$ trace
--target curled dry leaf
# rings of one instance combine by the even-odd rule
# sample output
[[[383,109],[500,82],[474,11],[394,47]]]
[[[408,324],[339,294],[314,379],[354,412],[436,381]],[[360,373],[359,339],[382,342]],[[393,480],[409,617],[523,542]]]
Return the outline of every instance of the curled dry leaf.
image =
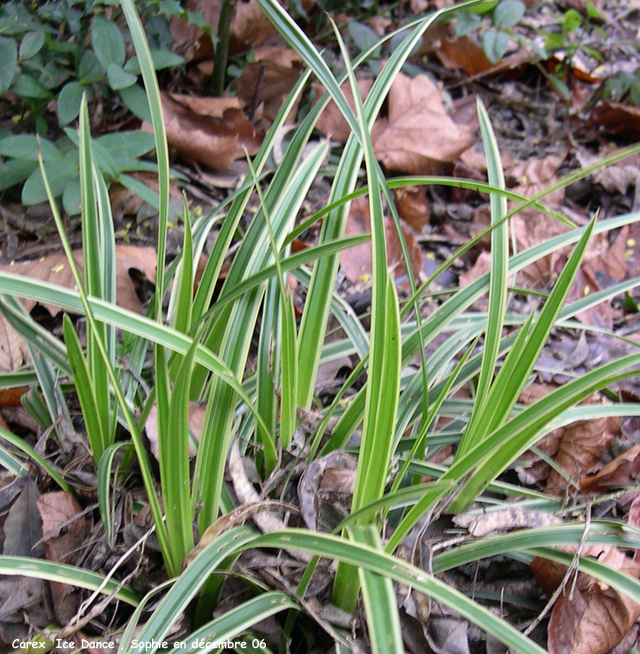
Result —
[[[473,42],[468,36],[464,36],[453,39],[446,38],[441,40],[440,46],[436,48],[436,53],[442,64],[446,68],[450,70],[456,70],[461,69],[468,75],[475,75],[479,73],[487,71],[493,67],[493,65],[486,56],[482,47]]]
[[[622,134],[633,141],[640,139],[640,108],[613,102],[605,102],[593,110],[592,115],[592,121],[597,125],[601,125],[613,133]]]
[[[372,274],[371,243],[365,243],[342,251],[340,260],[341,268],[348,279],[354,283],[367,281]],[[390,218],[385,218],[385,232],[387,247],[388,266],[395,279],[399,279],[407,275],[399,238],[393,222]],[[352,202],[346,229],[346,235],[356,235],[370,232],[370,223],[369,202],[366,197],[356,199]],[[409,253],[414,273],[417,277],[422,269],[423,261],[421,249],[412,234],[408,230],[402,229]]]
[[[401,219],[410,225],[415,231],[419,233],[429,224],[430,213],[430,206],[423,187],[407,187],[396,190],[395,199],[396,208]]]
[[[548,631],[549,637],[547,646],[550,654],[604,654],[620,643],[640,616],[640,606],[625,596],[612,589],[606,584],[580,572],[572,594],[568,588],[561,594],[552,611]],[[586,546],[581,552],[581,556],[592,556],[604,565],[637,579],[640,575],[640,564],[615,548],[606,546]],[[531,564],[531,568],[538,582],[548,595],[552,594],[562,582],[566,572],[565,566],[536,556]],[[570,548],[562,548],[562,550],[572,552]]]
[[[584,476],[597,470],[601,465],[602,456],[609,447],[615,436],[619,434],[620,418],[607,417],[594,420],[577,421],[558,430],[556,436],[560,436],[559,450],[555,456],[555,461],[573,481],[579,483]],[[557,495],[562,495],[568,486],[568,481],[553,469],[548,479],[546,488],[547,492]],[[603,398],[593,399],[588,403],[598,402],[603,403],[607,402]]]
[[[459,514],[453,518],[454,523],[468,530],[471,535],[477,538],[485,536],[493,532],[547,526],[562,523],[561,517],[542,511],[530,510],[519,508],[506,508],[479,515],[471,513]]]
[[[161,97],[168,142],[180,155],[194,159],[217,170],[227,170],[234,160],[245,156],[245,149],[253,156],[260,147],[262,136],[248,120],[241,108],[241,101],[237,98],[199,98],[162,92]],[[143,129],[151,130],[150,126],[144,124]]]
[[[590,477],[584,478],[580,481],[580,488],[582,492],[590,493],[593,492],[611,492],[614,488],[635,485],[637,476],[640,472],[640,445],[636,444],[602,468],[596,475]]]
[[[345,498],[330,497],[331,491],[350,497],[353,492],[353,478],[357,465],[356,459],[342,450],[336,450],[311,462],[301,477],[298,486],[298,493],[301,515],[308,529],[313,531],[318,530],[322,522],[321,515],[323,502],[339,501]]]

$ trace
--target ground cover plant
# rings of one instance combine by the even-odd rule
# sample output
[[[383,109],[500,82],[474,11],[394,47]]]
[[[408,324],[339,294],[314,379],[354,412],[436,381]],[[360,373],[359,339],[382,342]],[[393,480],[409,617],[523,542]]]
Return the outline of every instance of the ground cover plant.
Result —
[[[595,208],[580,222],[551,201],[560,190],[636,154],[639,147],[623,148],[524,195],[508,186],[494,125],[482,100],[474,102],[488,179],[436,176],[421,170],[410,177],[390,177],[399,159],[374,130],[394,83],[421,92],[401,71],[429,27],[454,17],[459,7],[440,8],[386,35],[389,57],[361,96],[359,70],[383,43],[362,47],[353,61],[340,29],[330,21],[341,64],[336,73],[287,11],[274,0],[259,0],[259,6],[304,65],[255,152],[249,153],[242,183],[212,212],[195,215],[184,197],[181,249],[168,260],[170,185],[167,108],[142,23],[131,0],[120,2],[144,83],[157,161],[158,216],[154,291],[145,315],[118,305],[118,255],[111,202],[90,123],[87,95],[79,102],[77,142],[82,236],[81,254],[73,250],[48,172],[44,146],[35,152],[65,256],[72,288],[0,269],[0,307],[5,324],[21,335],[31,366],[1,375],[3,388],[32,387],[20,400],[43,434],[35,444],[1,427],[0,462],[9,472],[3,493],[11,507],[3,524],[1,636],[9,646],[99,650],[110,642],[122,652],[205,651],[227,646],[255,652],[429,651],[608,652],[627,639],[630,651],[640,610],[638,502],[633,494],[639,446],[627,447],[591,478],[576,450],[612,441],[617,419],[640,416],[635,385],[640,359],[636,340],[579,318],[617,302],[634,320],[638,275],[597,286],[586,266],[593,248],[623,237],[623,259],[640,215],[632,211],[603,219]],[[487,223],[423,276],[415,273],[413,246],[394,201],[410,188],[435,186],[488,194]],[[359,316],[336,286],[349,248],[370,243],[370,268],[354,277],[371,294]],[[466,282],[431,296],[443,274],[479,242],[486,248]],[[343,116],[346,143],[332,162],[329,143],[313,136],[328,107]],[[529,579],[527,593],[465,584],[464,578],[486,579],[506,567]],[[58,339],[15,298],[63,309]],[[561,368],[552,368],[546,346],[572,330],[583,334]],[[524,245],[518,219],[533,209],[547,221],[542,240]],[[319,208],[299,218],[329,160],[331,184]],[[352,364],[327,393],[320,385],[323,367],[348,357]],[[615,337],[620,351],[592,356],[587,331]],[[287,124],[313,76],[318,84],[293,130]],[[366,214],[364,234],[348,230],[352,207]],[[530,283],[533,266],[550,270],[548,287]],[[294,243],[311,228],[318,230],[316,243],[294,251]],[[544,490],[533,476],[543,462],[554,470]],[[386,130],[396,123],[390,97]],[[393,255],[389,233],[395,234],[400,254]],[[443,113],[437,128],[454,129]],[[563,377],[540,390],[544,378]]]

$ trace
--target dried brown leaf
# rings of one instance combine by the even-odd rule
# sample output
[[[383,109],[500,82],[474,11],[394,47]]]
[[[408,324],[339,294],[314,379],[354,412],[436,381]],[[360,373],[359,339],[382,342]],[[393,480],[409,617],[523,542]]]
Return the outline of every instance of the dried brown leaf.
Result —
[[[371,244],[367,242],[344,251],[341,255],[340,261],[342,270],[348,279],[354,283],[368,281],[372,271],[371,254]],[[388,266],[395,279],[403,278],[407,273],[399,238],[392,219],[385,218],[385,232],[387,247]],[[369,202],[366,197],[356,199],[352,202],[346,229],[346,235],[356,235],[370,232],[370,223]],[[407,229],[402,229],[409,253],[414,273],[417,276],[421,270],[423,262],[421,249],[413,236]]]
[[[585,475],[592,473],[602,465],[601,460],[604,453],[609,447],[614,438],[619,432],[619,418],[607,417],[601,419],[580,421],[571,424],[558,430],[562,435],[558,452],[554,460],[573,481],[579,483]],[[569,483],[556,471],[552,470],[548,479],[546,488],[547,492],[557,495],[563,494]],[[604,398],[592,399],[590,403],[596,402],[605,403]]]
[[[270,46],[264,46],[256,50],[254,62],[246,64],[242,74],[237,81],[237,97],[242,99],[246,106],[262,107],[262,116],[272,123],[291,89],[294,87],[301,70],[301,60],[295,52],[286,48]],[[287,121],[291,122],[295,120],[296,108],[294,106]]]
[[[346,143],[351,133],[350,129],[347,122],[342,115],[336,104],[331,100],[319,118],[316,124],[317,129],[332,139],[341,143]],[[368,94],[373,84],[373,80],[367,79],[360,79],[358,82],[358,88],[362,99],[364,100]],[[346,82],[340,87],[351,108],[355,111],[355,104],[352,91],[348,82]],[[312,87],[316,95],[316,103],[325,91],[324,87],[318,84],[313,84]]]
[[[29,355],[26,343],[22,337],[0,314],[0,371],[11,371],[19,369],[28,359]]]
[[[140,270],[150,281],[155,282],[156,253],[152,247],[141,247],[119,243],[116,247],[116,299],[119,306],[137,312],[141,312],[142,308],[129,274],[130,269]],[[68,288],[75,288],[75,281],[64,253],[56,253],[42,258],[0,266],[0,270],[48,282]],[[82,273],[82,251],[74,251],[74,258]],[[51,305],[44,305],[54,317],[61,311],[58,307]],[[23,300],[24,307],[30,311],[37,303],[32,300]]]
[[[430,216],[430,206],[423,187],[407,187],[399,189],[395,192],[395,200],[396,208],[401,219],[411,226],[416,232],[420,233],[424,227],[428,225]]]
[[[548,646],[550,654],[604,654],[621,642],[640,615],[640,607],[627,597],[612,589],[606,584],[580,572],[573,593],[569,593],[569,588],[560,596],[553,609],[548,630],[549,635]],[[606,546],[587,546],[580,552],[582,556],[595,556],[600,563],[637,579],[640,575],[640,564],[615,548]],[[547,594],[554,593],[566,574],[566,567],[537,557],[530,565],[538,582]],[[566,551],[573,551],[568,548],[560,548]]]
[[[464,36],[454,39],[443,39],[440,44],[440,47],[436,49],[436,53],[444,67],[450,70],[457,70],[461,69],[469,75],[474,75],[491,69],[493,65],[486,56],[482,47],[473,42],[468,36]]]
[[[613,488],[629,486],[634,484],[640,469],[640,445],[636,444],[607,464],[595,475],[590,477],[584,478],[580,481],[580,489],[584,492],[588,493],[597,492],[610,492]]]
[[[633,141],[640,139],[640,108],[613,102],[605,102],[593,110],[592,115],[592,120],[595,124],[600,125],[612,132],[618,134],[622,134]]]
[[[548,512],[518,508],[507,508],[479,515],[471,513],[460,514],[454,517],[453,521],[458,525],[467,529],[471,535],[477,538],[485,536],[493,532],[546,526],[561,523],[562,519]]]
[[[227,170],[234,160],[245,156],[244,148],[252,155],[258,151],[262,139],[261,135],[248,120],[240,107],[240,100],[236,98],[199,98],[162,92],[161,96],[168,144],[183,156],[192,158],[217,170]],[[143,128],[150,129],[146,124]]]
[[[417,175],[425,175],[437,173],[443,166],[456,160],[460,154],[472,144],[473,138],[471,131],[467,126],[455,124],[451,117],[447,115],[442,99],[442,91],[423,74],[412,79],[403,74],[399,74],[394,81],[389,96],[389,111],[388,122],[382,122],[381,131],[374,140],[374,151],[377,158],[388,170]]]
[[[37,499],[38,510],[42,519],[43,538],[45,557],[51,561],[72,564],[77,558],[82,545],[90,530],[91,525],[86,516],[82,514],[82,510],[72,495],[65,491],[44,494]],[[50,582],[53,604],[57,619],[63,624],[67,624],[76,614],[79,596],[79,590],[74,586],[57,582]]]

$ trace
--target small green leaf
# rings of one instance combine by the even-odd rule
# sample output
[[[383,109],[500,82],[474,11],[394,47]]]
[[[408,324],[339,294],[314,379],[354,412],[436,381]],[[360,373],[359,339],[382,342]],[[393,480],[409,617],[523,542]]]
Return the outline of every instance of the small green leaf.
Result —
[[[37,167],[37,162],[32,160],[16,159],[5,161],[0,167],[0,192],[22,182],[29,177]]]
[[[469,13],[478,14],[485,14],[491,11],[495,8],[499,1],[500,0],[490,0],[473,6],[466,9]]]
[[[640,78],[635,76],[630,86],[630,99],[633,105],[637,107],[640,106]]]
[[[99,61],[95,54],[92,50],[89,50],[82,55],[78,69],[79,78],[82,83],[89,84],[101,80],[105,74],[105,69]]]
[[[348,31],[351,38],[360,51],[363,52],[367,50],[377,43],[381,38],[369,27],[357,21],[352,21],[348,23]],[[381,48],[379,47],[373,51],[373,57],[378,58],[381,56]]]
[[[496,28],[509,28],[515,26],[520,20],[524,14],[525,10],[525,5],[519,0],[503,0],[495,9],[493,16],[493,23]]]
[[[80,104],[85,87],[77,82],[70,82],[64,86],[59,95],[57,105],[57,113],[60,124],[65,125],[76,119],[79,116]]]
[[[151,124],[151,116],[147,97],[143,89],[137,84],[136,84],[120,90],[120,96],[127,107],[132,113],[142,120],[150,124]]]
[[[155,143],[153,135],[142,131],[124,131],[105,135],[98,138],[96,142],[106,150],[112,157],[116,165],[138,158],[150,152],[155,147]]]
[[[567,102],[571,100],[571,93],[568,87],[564,81],[553,75],[549,75],[548,80],[551,85],[561,96]]]
[[[11,85],[14,79],[16,72],[16,68],[18,55],[16,43],[12,38],[0,37],[0,95],[4,95]]]
[[[33,31],[27,33],[20,44],[19,52],[19,56],[21,60],[29,59],[39,52],[43,46],[45,41],[45,36],[43,31]]]
[[[21,74],[12,86],[12,91],[20,97],[47,100],[53,96],[41,83],[31,76],[26,74]]]
[[[59,65],[52,61],[49,61],[44,67],[38,80],[39,83],[47,89],[54,90],[67,80],[70,76],[70,72],[66,67]]]
[[[69,182],[64,189],[62,199],[64,211],[70,215],[76,215],[80,213],[81,201],[80,182],[79,177]]]
[[[181,5],[177,0],[160,0],[159,7],[159,12],[168,17],[175,17],[183,15],[184,10]]]
[[[480,27],[482,23],[482,18],[477,14],[471,13],[467,11],[463,11],[457,17],[455,23],[455,35],[459,37],[466,35],[474,31]]]
[[[564,35],[559,33],[548,33],[545,42],[545,48],[548,52],[552,52],[563,48],[565,44]]]
[[[91,39],[93,49],[98,60],[106,71],[112,63],[122,68],[125,61],[125,46],[122,34],[116,24],[102,16],[99,15],[94,17],[92,26]]]
[[[590,19],[599,19],[603,21],[606,21],[605,17],[598,11],[590,0],[586,0],[587,17]]]
[[[0,155],[12,157],[18,159],[24,159],[37,162],[38,140],[35,135],[13,135],[0,140]],[[56,146],[49,141],[41,138],[39,144],[44,161],[53,158],[59,158],[60,154]]]
[[[63,192],[68,184],[78,176],[77,161],[75,166],[71,160],[65,159],[50,160],[45,163],[45,168],[48,180],[54,197],[60,196]],[[47,196],[41,172],[38,168],[30,176],[25,183],[22,192],[22,200],[23,204],[28,205],[38,204],[47,200]]]
[[[482,39],[484,52],[488,59],[495,65],[504,55],[508,46],[509,38],[504,32],[497,32],[493,30],[487,30],[483,35]]]
[[[581,25],[582,19],[581,15],[574,9],[569,9],[564,15],[562,21],[562,25],[563,33],[566,34],[573,32],[575,30]]]
[[[182,65],[184,62],[184,58],[168,50],[152,50],[151,54],[154,67],[157,70]],[[125,63],[124,70],[130,73],[137,75],[141,72],[137,56],[134,56]]]
[[[127,72],[119,65],[114,63],[110,63],[107,68],[107,75],[109,83],[112,89],[117,90],[126,88],[131,86],[137,82],[137,76]]]

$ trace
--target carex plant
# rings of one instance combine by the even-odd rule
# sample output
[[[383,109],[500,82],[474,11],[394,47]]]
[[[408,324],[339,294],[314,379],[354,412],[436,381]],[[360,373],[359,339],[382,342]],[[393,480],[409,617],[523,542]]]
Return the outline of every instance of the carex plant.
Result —
[[[132,0],[120,0],[140,64],[153,126],[159,178],[159,224],[156,295],[145,317],[116,306],[114,285],[115,245],[106,187],[95,161],[85,101],[81,104],[79,126],[83,239],[83,276],[78,272],[44,168],[52,209],[79,288],[75,291],[1,272],[2,313],[22,332],[33,354],[34,372],[2,376],[4,385],[33,382],[43,395],[31,396],[31,410],[52,425],[60,425],[60,375],[73,381],[98,475],[98,494],[106,535],[115,542],[111,502],[118,483],[117,467],[137,461],[169,580],[142,599],[126,586],[116,597],[136,607],[122,633],[120,651],[155,651],[193,599],[199,597],[187,642],[218,641],[243,636],[265,617],[288,611],[284,633],[290,633],[319,557],[336,560],[332,600],[349,612],[361,597],[368,637],[374,652],[404,652],[394,581],[437,599],[517,651],[533,654],[544,650],[504,620],[434,575],[492,554],[567,558],[550,546],[580,543],[586,531],[580,520],[473,541],[434,556],[430,572],[398,557],[397,548],[424,517],[446,510],[459,513],[482,501],[484,491],[542,510],[558,509],[555,499],[499,481],[499,475],[552,428],[586,417],[640,414],[637,405],[575,406],[593,393],[638,373],[640,352],[599,366],[525,408],[517,400],[531,379],[540,353],[554,325],[581,327],[572,318],[582,310],[632,289],[640,280],[632,279],[567,304],[567,296],[591,236],[634,223],[640,215],[631,214],[578,227],[543,204],[545,195],[627,155],[631,150],[619,152],[586,170],[568,176],[531,199],[506,190],[495,137],[484,107],[477,107],[488,166],[488,182],[432,177],[386,179],[374,156],[370,132],[394,78],[431,23],[457,10],[448,7],[404,27],[406,33],[362,102],[356,90],[355,71],[370,52],[352,62],[337,30],[346,72],[337,77],[277,0],[257,1],[307,67],[277,117],[240,188],[208,216],[192,219],[186,205],[182,254],[166,267],[169,184],[169,158],[153,61]],[[492,259],[490,272],[452,294],[425,318],[420,305],[431,284],[450,260],[420,286],[410,273],[411,297],[401,308],[386,262],[384,211],[400,226],[391,195],[394,188],[435,183],[478,189],[491,194],[491,226],[461,249],[467,250],[490,232]],[[303,453],[307,460],[345,447],[359,428],[358,460],[350,514],[333,534],[294,528],[262,533],[232,518],[239,513],[223,479],[230,445],[237,439],[242,453],[253,457],[262,480],[289,463],[287,450],[298,424],[300,409],[317,411],[322,420]],[[313,557],[295,593],[254,588],[254,597],[213,619],[222,587],[241,552],[254,548],[296,551]],[[331,98],[352,129],[336,170],[327,206],[300,225],[295,219],[326,157],[328,145],[320,142],[307,153],[316,120]],[[340,251],[370,238],[372,250],[372,324],[368,332],[335,292]],[[562,247],[572,249],[566,265],[537,310],[527,317],[510,312],[509,277]],[[567,232],[512,256],[509,252],[509,217],[531,205],[568,225]],[[61,580],[110,594],[115,583],[66,565],[0,556],[0,572]],[[64,318],[64,345],[36,324],[10,296],[30,298],[87,316],[86,345],[82,347],[70,318]],[[342,354],[356,355],[360,363],[330,406],[320,406],[313,395],[320,363]],[[298,126],[276,169],[268,168],[277,136],[312,74],[327,91]],[[619,523],[591,521],[586,541],[638,548],[638,531]],[[586,558],[577,566],[639,602],[640,583]],[[344,237],[350,200],[369,195],[371,236]],[[215,286],[253,194],[259,199],[218,294]],[[64,473],[4,430],[1,435],[23,450],[63,488],[70,488]],[[141,435],[151,410],[157,411],[158,475]],[[293,254],[289,247],[299,233],[322,218],[318,244]],[[189,432],[189,401],[207,402],[198,443]],[[297,322],[287,278],[291,275],[307,288],[302,316]],[[429,464],[428,455],[444,442],[458,445],[451,465]],[[196,263],[214,226],[219,231],[200,280],[194,291]],[[339,321],[345,337],[325,346],[329,313]],[[3,450],[3,463],[20,475],[27,469],[15,451]],[[148,347],[153,349],[152,387],[139,384]],[[476,390],[471,403],[454,399],[453,393],[470,382]],[[339,649],[349,646],[348,634],[326,625]],[[368,372],[364,387],[342,400],[361,370]],[[340,87],[346,81],[354,88],[355,110],[351,109]],[[457,431],[441,431],[438,416],[453,417]],[[488,295],[487,313],[470,312],[473,303]],[[427,357],[427,346],[445,332],[449,336]],[[363,165],[367,184],[357,187]],[[190,444],[196,446],[195,462],[190,461]],[[256,364],[246,365],[253,347]],[[116,340],[117,329],[124,333],[123,345]]]

